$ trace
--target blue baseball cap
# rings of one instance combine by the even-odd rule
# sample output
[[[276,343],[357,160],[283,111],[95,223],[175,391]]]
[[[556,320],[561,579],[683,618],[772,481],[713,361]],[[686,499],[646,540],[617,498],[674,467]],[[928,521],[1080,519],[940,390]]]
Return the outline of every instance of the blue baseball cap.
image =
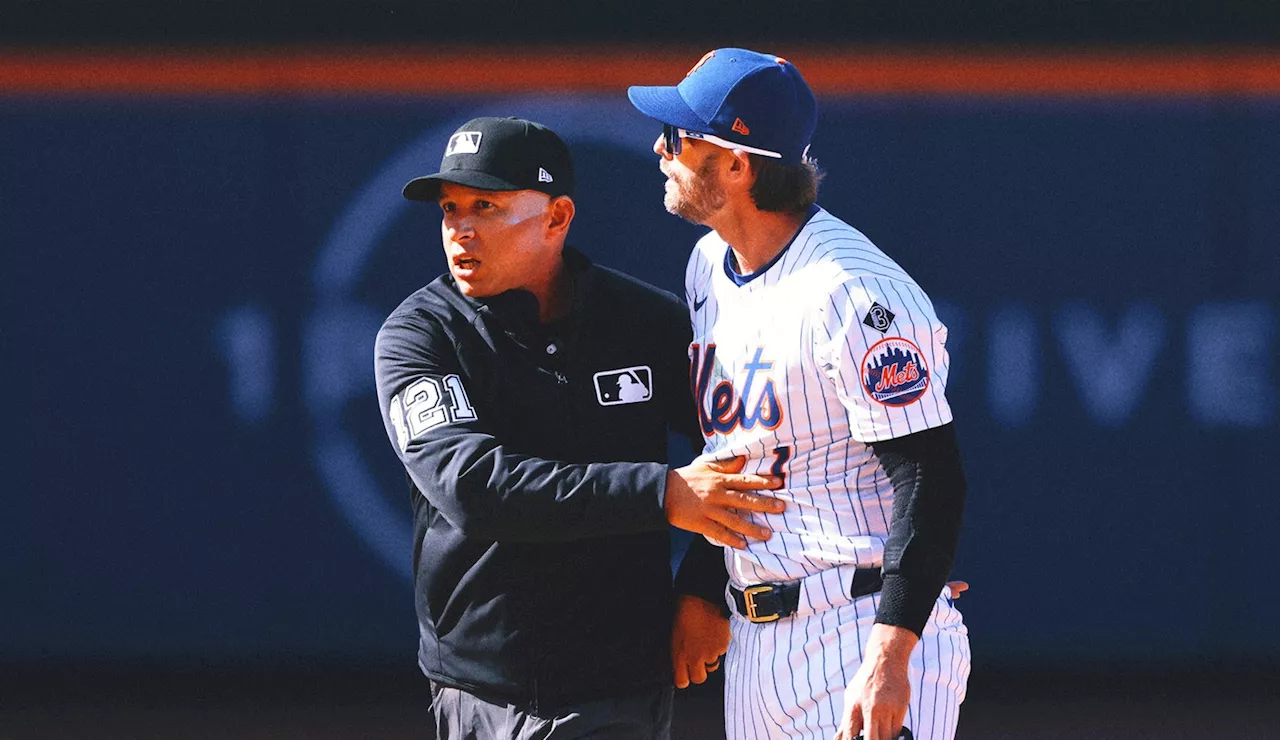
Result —
[[[640,112],[664,124],[694,132],[711,135],[737,145],[775,157],[785,164],[800,164],[807,149],[816,125],[816,103],[813,93],[795,66],[783,58],[739,48],[721,48],[707,53],[677,86],[633,86],[628,89],[628,98]]]

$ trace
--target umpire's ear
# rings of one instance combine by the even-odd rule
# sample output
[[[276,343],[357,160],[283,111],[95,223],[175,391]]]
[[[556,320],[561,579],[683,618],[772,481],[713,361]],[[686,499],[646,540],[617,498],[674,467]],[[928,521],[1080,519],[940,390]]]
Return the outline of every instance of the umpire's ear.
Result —
[[[547,212],[549,216],[546,226],[548,240],[561,239],[565,238],[576,212],[575,202],[568,196],[558,196],[550,200]]]

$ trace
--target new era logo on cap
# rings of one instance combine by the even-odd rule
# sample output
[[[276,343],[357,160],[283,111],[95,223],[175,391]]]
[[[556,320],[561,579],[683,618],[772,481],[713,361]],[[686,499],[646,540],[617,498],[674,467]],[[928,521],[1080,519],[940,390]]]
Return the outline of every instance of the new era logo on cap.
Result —
[[[553,177],[548,173],[546,169],[540,167],[538,171],[538,182],[544,182],[549,183],[554,182]]]
[[[480,142],[482,137],[482,133],[477,131],[465,131],[455,133],[450,139],[447,146],[445,154],[446,157],[458,154],[473,154],[478,153]]]

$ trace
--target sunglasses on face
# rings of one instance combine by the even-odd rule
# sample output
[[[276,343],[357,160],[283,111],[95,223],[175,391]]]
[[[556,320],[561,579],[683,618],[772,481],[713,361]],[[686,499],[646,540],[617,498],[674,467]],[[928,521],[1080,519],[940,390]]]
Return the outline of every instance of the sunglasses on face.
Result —
[[[679,155],[682,150],[683,129],[678,128],[669,124],[664,124],[663,128],[664,146],[667,153],[673,156]]]
[[[742,151],[772,158],[781,159],[782,155],[776,152],[757,148],[729,141],[711,134],[692,131],[667,124],[663,124],[663,139],[666,152],[672,156],[678,156],[682,150],[682,139],[686,138],[702,140],[725,149],[737,149]]]

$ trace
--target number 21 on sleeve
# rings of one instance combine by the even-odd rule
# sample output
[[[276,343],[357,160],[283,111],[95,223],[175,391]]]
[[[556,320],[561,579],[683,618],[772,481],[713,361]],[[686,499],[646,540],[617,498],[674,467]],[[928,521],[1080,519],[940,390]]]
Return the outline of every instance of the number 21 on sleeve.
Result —
[[[476,420],[477,416],[458,375],[450,374],[439,380],[429,377],[422,377],[412,383],[401,393],[393,396],[390,403],[389,414],[402,451],[406,449],[410,440],[417,439],[426,432],[445,423]]]

